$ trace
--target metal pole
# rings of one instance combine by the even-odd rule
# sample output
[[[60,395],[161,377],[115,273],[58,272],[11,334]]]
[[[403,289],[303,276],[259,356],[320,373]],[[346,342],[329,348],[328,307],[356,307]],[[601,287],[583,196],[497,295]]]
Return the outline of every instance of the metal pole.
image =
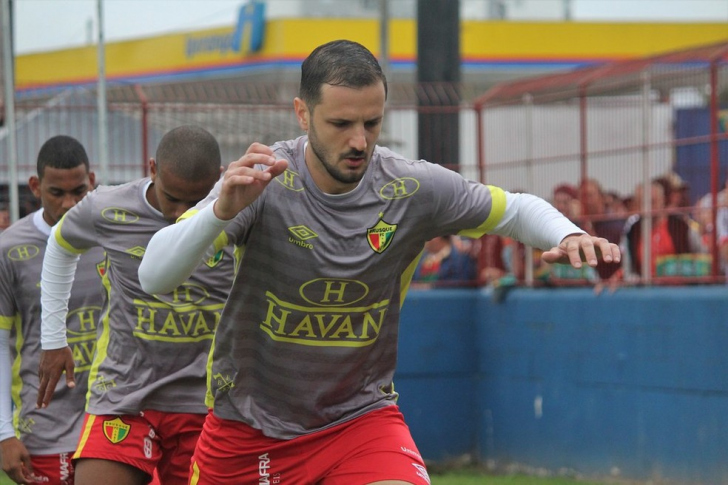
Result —
[[[388,0],[379,0],[380,12],[380,64],[383,72],[389,81],[389,17]]]
[[[104,25],[103,8],[103,0],[97,0],[98,32],[98,42],[97,46],[98,68],[97,104],[98,116],[98,138],[100,170],[99,183],[106,184],[110,183],[109,177],[108,130],[106,88],[105,61]]]
[[[14,93],[15,88],[14,79],[14,50],[12,44],[12,33],[11,0],[2,0],[2,36],[3,56],[5,121],[7,137],[8,182],[10,202],[10,220],[12,224],[19,219],[19,204],[18,173],[17,169],[18,163],[16,140]]]
[[[652,241],[653,217],[651,199],[652,190],[651,175],[651,157],[649,144],[651,140],[651,105],[650,101],[651,85],[650,72],[645,72],[642,76],[643,83],[642,102],[642,135],[643,151],[642,155],[643,171],[642,213],[641,217],[642,231],[641,235],[643,248],[641,266],[642,280],[645,284],[650,285],[652,278]]]
[[[526,131],[525,142],[527,146],[527,165],[526,169],[527,183],[527,189],[531,194],[535,193],[535,181],[533,164],[534,154],[533,106],[533,96],[529,93],[523,96],[523,102],[525,106],[526,126]],[[534,264],[533,249],[527,245],[525,247],[525,265],[524,278],[527,286],[533,286],[534,280]]]
[[[710,170],[711,215],[710,219],[713,230],[710,235],[709,247],[712,258],[712,276],[718,276],[720,269],[720,255],[718,243],[716,226],[717,222],[718,200],[717,195],[719,191],[720,155],[718,136],[719,132],[718,118],[720,109],[718,97],[719,90],[718,75],[718,60],[712,60],[710,67]]]

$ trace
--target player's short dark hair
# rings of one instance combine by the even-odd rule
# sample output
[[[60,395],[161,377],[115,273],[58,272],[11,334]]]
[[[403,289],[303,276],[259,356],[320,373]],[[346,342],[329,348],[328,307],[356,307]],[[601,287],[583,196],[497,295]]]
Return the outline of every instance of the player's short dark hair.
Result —
[[[47,140],[40,148],[37,159],[37,175],[42,180],[45,168],[48,167],[59,169],[72,169],[77,167],[82,164],[89,170],[89,160],[85,149],[79,141],[72,137],[65,135],[57,135]]]
[[[188,180],[199,180],[219,177],[221,164],[221,154],[218,142],[212,134],[200,127],[191,125],[183,125],[169,131],[163,136],[157,148],[156,155],[156,162],[160,170],[164,167],[183,179]]]
[[[352,88],[360,88],[373,85],[381,81],[384,85],[386,98],[387,88],[387,81],[379,63],[372,53],[361,44],[347,40],[338,40],[329,42],[318,47],[303,61],[299,92],[299,96],[311,109],[319,103],[321,98],[321,85],[327,84]]]

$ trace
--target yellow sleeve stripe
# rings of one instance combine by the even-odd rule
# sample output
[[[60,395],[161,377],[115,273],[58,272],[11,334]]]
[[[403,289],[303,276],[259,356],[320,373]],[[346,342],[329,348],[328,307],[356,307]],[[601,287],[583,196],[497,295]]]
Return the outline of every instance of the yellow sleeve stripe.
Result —
[[[217,237],[214,242],[214,246],[215,252],[219,251],[224,248],[229,244],[229,240],[227,235],[223,230]],[[199,210],[193,208],[188,210],[179,217],[176,222],[179,222],[190,218],[197,214]]]
[[[197,213],[200,212],[196,209],[190,209],[185,212],[178,218],[176,222],[180,222],[181,221],[189,218],[193,216]]]
[[[496,227],[501,220],[505,212],[506,206],[506,198],[505,193],[502,189],[495,186],[488,185],[491,195],[491,210],[489,216],[481,225],[474,229],[469,229],[458,232],[459,235],[471,238],[476,239],[491,231]]]
[[[17,316],[0,316],[0,329],[3,330],[11,330]]]
[[[55,230],[55,239],[58,244],[65,249],[70,252],[74,254],[78,254],[78,255],[82,254],[86,251],[75,248],[62,237],[61,233],[61,229],[62,225],[65,220],[66,215],[64,215],[59,222]]]
[[[230,242],[228,236],[226,232],[222,231],[216,238],[213,243],[216,252],[221,250],[228,246],[229,242]]]

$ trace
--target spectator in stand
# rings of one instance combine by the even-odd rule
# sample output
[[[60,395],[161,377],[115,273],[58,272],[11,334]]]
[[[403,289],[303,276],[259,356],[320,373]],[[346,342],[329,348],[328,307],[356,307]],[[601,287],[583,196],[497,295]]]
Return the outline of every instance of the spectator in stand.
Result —
[[[576,221],[580,217],[582,212],[581,203],[579,199],[579,194],[577,188],[569,184],[560,184],[553,189],[552,202],[555,208],[572,221]]]
[[[698,223],[701,231],[702,239],[704,245],[709,248],[711,244],[714,226],[713,222],[712,203],[713,205],[712,193],[709,192],[700,198],[696,204],[692,215],[694,220]],[[718,192],[716,200],[718,214],[720,214],[722,209],[728,207],[728,179],[727,177],[722,186],[724,188]],[[720,244],[720,231],[717,236]],[[717,220],[716,224],[721,224]]]
[[[656,276],[657,262],[658,258],[665,256],[690,253],[697,253],[702,251],[702,246],[694,244],[699,240],[693,230],[680,214],[669,214],[666,210],[665,190],[663,185],[656,180],[650,183],[651,198],[652,230],[650,248],[651,260],[650,264],[652,276]],[[626,223],[622,239],[620,244],[624,255],[623,261],[624,279],[628,281],[636,281],[642,274],[642,257],[645,251],[644,241],[641,222],[643,215],[641,211],[629,217]],[[643,197],[643,187],[641,183],[636,187],[634,198],[635,204],[641,208]]]
[[[690,188],[688,183],[683,180],[677,173],[671,171],[660,177],[657,180],[664,184],[666,188],[666,206],[674,208],[683,208],[691,206],[689,196]]]
[[[585,221],[580,225],[593,236],[602,237],[616,244],[620,242],[625,222],[625,215],[621,213],[609,213],[604,192],[599,182],[594,179],[586,179],[581,183],[579,197],[582,202]],[[596,270],[602,280],[609,280],[619,269],[620,265],[616,263],[598,265]]]
[[[605,212],[609,214],[613,214],[614,216],[626,219],[628,212],[627,206],[624,199],[615,191],[605,191],[603,195],[604,195]]]
[[[688,235],[692,238],[690,242],[690,247],[694,248],[701,253],[707,252],[708,245],[704,243],[700,224],[690,215],[687,208],[690,206],[689,195],[689,186],[682,179],[679,175],[673,172],[669,172],[665,175],[657,178],[655,182],[659,183],[663,188],[665,195],[666,209],[674,209],[668,213],[681,217],[690,228]]]
[[[415,272],[412,285],[414,288],[455,287],[472,286],[476,283],[477,261],[467,252],[459,251],[453,240],[456,236],[438,236],[425,243],[424,253]]]
[[[719,207],[716,220],[717,240],[719,250],[721,271],[725,275],[728,282],[728,207]]]
[[[507,271],[503,256],[504,246],[504,238],[498,235],[492,234],[486,234],[480,238],[480,250],[477,256],[480,270],[480,281],[488,285],[492,284],[501,278],[507,275]]]

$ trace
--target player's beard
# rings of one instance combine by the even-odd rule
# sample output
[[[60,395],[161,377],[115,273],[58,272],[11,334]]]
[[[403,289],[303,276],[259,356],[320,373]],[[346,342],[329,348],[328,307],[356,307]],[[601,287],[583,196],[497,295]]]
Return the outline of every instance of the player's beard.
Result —
[[[352,150],[342,155],[332,155],[319,140],[313,127],[310,127],[308,134],[308,141],[310,148],[330,176],[338,182],[345,184],[351,184],[358,183],[363,177],[367,169],[370,158],[370,154],[365,151],[360,151]],[[363,157],[365,161],[360,170],[356,171],[344,171],[340,169],[336,162],[349,158],[356,158]]]

